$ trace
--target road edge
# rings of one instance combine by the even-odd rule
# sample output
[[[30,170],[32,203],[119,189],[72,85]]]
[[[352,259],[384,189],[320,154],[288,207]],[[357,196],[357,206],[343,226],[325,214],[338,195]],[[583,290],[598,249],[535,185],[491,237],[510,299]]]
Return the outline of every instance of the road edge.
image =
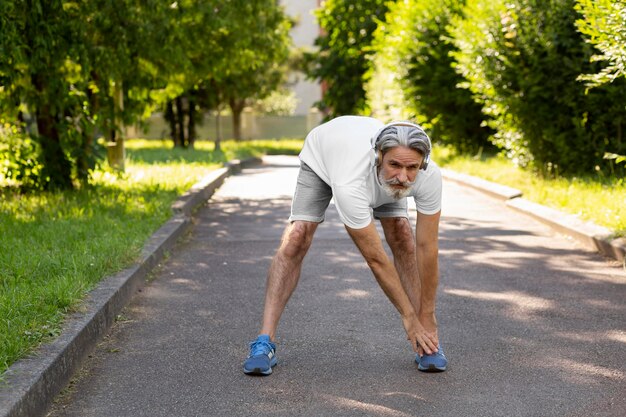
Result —
[[[568,236],[576,240],[586,248],[600,253],[626,264],[626,238],[613,238],[610,230],[589,221],[584,221],[573,215],[533,202],[522,197],[523,193],[520,190],[447,169],[441,168],[442,176],[446,179],[477,190],[503,201],[510,208],[527,215],[547,225],[557,232]]]

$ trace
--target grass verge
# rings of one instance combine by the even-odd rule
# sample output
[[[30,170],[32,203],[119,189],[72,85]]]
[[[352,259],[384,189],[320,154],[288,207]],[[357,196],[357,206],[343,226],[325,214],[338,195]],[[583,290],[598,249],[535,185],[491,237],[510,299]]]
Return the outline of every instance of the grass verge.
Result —
[[[552,178],[544,178],[532,172],[521,169],[502,156],[468,156],[458,155],[446,148],[435,148],[433,152],[433,158],[440,166],[518,189],[523,192],[523,197],[534,202],[572,214],[576,215],[580,218],[610,229],[615,237],[626,236],[626,180],[622,178],[595,176],[567,178],[562,177]]]
[[[302,146],[302,140],[223,142],[223,152],[214,152],[212,142],[198,142],[193,150],[171,149],[171,142],[133,140],[127,142],[127,170],[121,176],[105,170],[95,172],[91,185],[69,192],[57,192],[20,195],[10,191],[0,189],[0,320],[0,376],[16,360],[26,355],[43,342],[59,334],[63,317],[78,308],[86,293],[103,278],[128,266],[137,259],[145,242],[151,234],[170,218],[172,202],[210,171],[219,167],[227,160],[278,153],[297,154]]]

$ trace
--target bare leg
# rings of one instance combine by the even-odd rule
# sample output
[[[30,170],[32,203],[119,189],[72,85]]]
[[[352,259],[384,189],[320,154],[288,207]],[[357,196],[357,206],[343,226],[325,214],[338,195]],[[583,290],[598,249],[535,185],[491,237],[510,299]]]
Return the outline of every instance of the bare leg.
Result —
[[[407,218],[381,218],[381,222],[385,234],[385,238],[391,249],[394,257],[394,264],[398,273],[403,286],[417,314],[421,324],[429,332],[438,339],[437,324],[434,312],[425,312],[422,308],[422,287],[431,288],[427,285],[422,285],[421,278],[418,271],[415,240],[410,223]]]
[[[411,226],[408,219],[396,217],[394,218],[381,218],[380,220],[384,230],[385,238],[392,251],[394,263],[402,284],[416,312],[420,312],[421,287],[416,259],[415,241]]]
[[[289,299],[296,287],[299,279],[303,260],[312,242],[312,238],[319,223],[296,221],[287,226],[283,235],[281,243],[272,261],[268,274],[262,327],[259,334],[268,334],[271,340],[275,340],[275,334],[280,318]]]

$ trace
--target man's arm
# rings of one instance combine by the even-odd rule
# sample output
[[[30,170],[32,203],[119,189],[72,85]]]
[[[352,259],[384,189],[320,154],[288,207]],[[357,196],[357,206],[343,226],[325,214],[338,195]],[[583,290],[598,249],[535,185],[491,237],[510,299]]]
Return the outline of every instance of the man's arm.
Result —
[[[421,296],[420,309],[418,316],[421,323],[429,333],[433,334],[438,344],[437,329],[437,325],[435,316],[436,298],[439,277],[438,262],[438,243],[439,223],[441,211],[431,215],[422,214],[417,212],[416,239],[416,248],[417,266],[421,284]]]
[[[420,322],[417,315],[402,285],[395,267],[383,249],[382,242],[373,222],[361,229],[353,229],[346,226],[347,231],[366,260],[380,286],[389,299],[400,313],[407,336],[415,351],[418,352],[418,344],[428,353],[436,352],[437,348],[436,337],[425,329]]]

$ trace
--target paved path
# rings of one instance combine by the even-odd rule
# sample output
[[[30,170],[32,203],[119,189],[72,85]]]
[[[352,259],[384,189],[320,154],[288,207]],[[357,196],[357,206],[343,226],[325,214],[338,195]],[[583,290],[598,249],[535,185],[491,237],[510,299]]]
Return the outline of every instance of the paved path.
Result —
[[[445,183],[441,243],[441,279],[438,315],[442,339],[451,362],[449,371],[441,374],[418,373],[400,321],[341,226],[333,207],[319,229],[304,266],[301,282],[285,311],[278,336],[279,364],[270,378],[247,377],[240,370],[248,341],[256,335],[261,313],[266,271],[286,221],[298,160],[277,156],[270,165],[246,170],[240,175],[229,178],[208,206],[199,211],[193,234],[179,246],[125,312],[50,415],[55,416],[503,416],[626,416],[626,275],[621,267],[583,250],[541,224],[507,209],[502,203],[451,183]]]

